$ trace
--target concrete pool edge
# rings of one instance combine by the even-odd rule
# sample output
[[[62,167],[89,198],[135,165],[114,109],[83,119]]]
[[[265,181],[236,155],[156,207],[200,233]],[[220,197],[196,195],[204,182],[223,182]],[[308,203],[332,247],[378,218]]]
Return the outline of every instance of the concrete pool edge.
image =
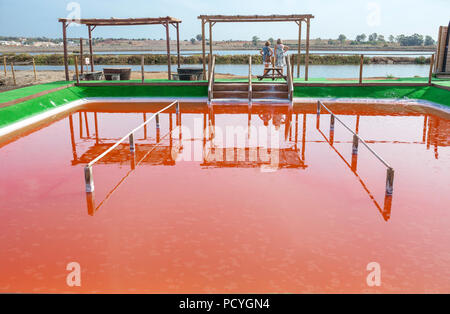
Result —
[[[117,99],[122,101],[126,99],[149,99],[155,101],[159,101],[179,99],[193,99],[206,102],[207,91],[205,86],[165,86],[131,86],[109,87],[93,87],[71,86],[22,102],[13,105],[0,108],[0,129],[3,135],[3,129],[21,121],[71,103],[77,100],[100,98]],[[369,101],[412,102],[420,103],[446,112],[450,106],[450,91],[431,86],[421,87],[401,86],[391,87],[381,86],[359,87],[329,87],[309,86],[295,88],[294,95],[296,103],[305,100],[310,101],[319,99],[329,101]]]
[[[178,99],[182,103],[193,103],[206,105],[207,97],[117,97],[87,97],[68,102],[55,107],[17,121],[0,128],[0,137],[6,136],[33,126],[45,120],[64,113],[68,111],[74,110],[85,105],[105,102],[106,103],[124,103],[143,104],[167,102],[168,103]],[[450,108],[430,101],[417,99],[394,99],[350,98],[294,98],[294,107],[297,106],[314,104],[319,100],[329,102],[335,104],[352,104],[383,105],[399,105],[415,107],[424,107],[435,110],[450,116]],[[264,105],[263,101],[258,105]],[[237,102],[232,104],[239,104]]]

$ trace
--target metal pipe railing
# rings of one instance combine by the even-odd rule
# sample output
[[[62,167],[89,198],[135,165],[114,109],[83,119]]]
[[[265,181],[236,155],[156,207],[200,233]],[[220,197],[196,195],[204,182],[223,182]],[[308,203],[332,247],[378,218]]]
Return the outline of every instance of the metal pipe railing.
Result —
[[[135,148],[134,133],[140,129],[148,124],[151,120],[156,119],[157,127],[159,130],[159,114],[168,109],[174,105],[176,105],[176,111],[177,125],[181,121],[180,114],[179,101],[177,100],[155,113],[147,120],[121,138],[113,145],[86,165],[84,169],[86,189],[86,192],[93,192],[95,188],[94,185],[92,167],[96,163],[104,157],[114,149],[120,144],[128,138],[129,142],[130,150],[131,154],[135,154]]]
[[[291,67],[290,56],[288,55],[286,56],[287,72],[287,78],[288,92],[288,96],[291,106],[293,103],[293,92],[294,88],[293,85],[293,73]]]
[[[394,170],[391,165],[387,162],[367,144],[365,140],[362,138],[349,127],[341,120],[327,107],[318,99],[317,106],[317,127],[319,127],[319,123],[321,108],[322,106],[330,115],[330,132],[334,132],[335,120],[341,123],[347,130],[353,134],[352,151],[352,155],[357,155],[358,153],[359,141],[382,163],[387,169],[386,180],[386,195],[392,195],[393,191]]]
[[[213,98],[214,85],[215,71],[215,57],[213,54],[211,57],[211,68],[209,69],[208,88],[208,102],[210,105],[210,103]]]

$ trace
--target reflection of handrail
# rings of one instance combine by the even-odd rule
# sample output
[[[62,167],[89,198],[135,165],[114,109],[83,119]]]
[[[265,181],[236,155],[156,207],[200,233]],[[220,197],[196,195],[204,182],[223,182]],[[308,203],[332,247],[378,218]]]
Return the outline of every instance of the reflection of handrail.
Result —
[[[317,130],[322,135],[325,140],[332,148],[343,161],[346,165],[353,173],[357,178],[363,188],[369,196],[369,197],[382,215],[385,220],[389,220],[391,211],[392,195],[385,195],[383,210],[369,189],[362,179],[358,174],[356,170],[356,158],[355,160],[356,155],[353,155],[352,160],[352,164],[350,165],[334,146],[330,141],[320,129]]]
[[[107,194],[103,200],[96,206],[95,205],[95,199],[93,193],[86,193],[88,207],[88,211],[89,215],[94,215],[94,214],[110,197],[119,187],[125,180],[135,169],[136,167],[140,165],[142,161],[146,159],[148,155],[152,153],[159,145],[161,143],[157,143],[154,147],[147,152],[136,164],[133,156],[132,160],[132,164],[131,168],[121,179]],[[173,131],[170,131],[160,139],[163,139],[169,135],[171,136]]]
[[[209,70],[209,75],[208,82],[209,80],[208,87],[208,102],[210,103],[213,97],[214,80],[215,76],[215,57],[213,54],[211,57],[211,67]]]
[[[119,140],[113,145],[86,165],[84,169],[85,177],[86,188],[86,192],[94,192],[94,185],[92,171],[92,166],[115,148],[127,138],[129,139],[130,151],[133,155],[135,151],[134,133],[146,125],[152,120],[156,117],[157,127],[159,129],[159,114],[176,104],[177,123],[181,120],[179,118],[180,112],[178,99],[167,106],[155,113],[147,120],[131,131]]]
[[[335,120],[339,121],[345,128],[353,134],[353,139],[352,154],[357,156],[359,142],[361,142],[380,162],[387,167],[386,184],[386,195],[392,195],[393,189],[394,169],[379,155],[368,145],[364,139],[363,139],[357,134],[341,120],[328,108],[319,100],[317,103],[317,126],[319,126],[319,121],[320,117],[321,107],[323,107],[331,114],[330,121],[330,132],[334,132],[334,128]]]

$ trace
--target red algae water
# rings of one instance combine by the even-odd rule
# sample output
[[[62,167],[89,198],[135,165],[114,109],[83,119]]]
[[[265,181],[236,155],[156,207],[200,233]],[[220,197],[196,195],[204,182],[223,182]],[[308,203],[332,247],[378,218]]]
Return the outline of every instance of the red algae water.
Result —
[[[352,155],[352,134],[336,121],[335,132],[330,132],[330,115],[322,113],[318,122],[314,105],[296,105],[292,111],[280,106],[254,106],[251,112],[244,106],[219,106],[210,111],[203,105],[181,105],[181,128],[173,111],[160,114],[160,129],[156,129],[154,120],[135,134],[136,152],[131,155],[127,140],[93,166],[94,194],[85,193],[84,166],[165,105],[102,104],[98,102],[0,144],[0,292],[137,292],[160,293],[261,293],[450,292],[450,120],[447,114],[418,106],[414,108],[400,105],[330,104],[329,109],[367,141],[368,145],[395,169],[393,197],[385,197],[386,167],[360,143],[357,155]],[[67,265],[72,262],[78,263],[81,271],[80,287],[67,285]],[[372,261],[380,265],[381,286],[368,286],[367,279],[370,272],[367,267]]]

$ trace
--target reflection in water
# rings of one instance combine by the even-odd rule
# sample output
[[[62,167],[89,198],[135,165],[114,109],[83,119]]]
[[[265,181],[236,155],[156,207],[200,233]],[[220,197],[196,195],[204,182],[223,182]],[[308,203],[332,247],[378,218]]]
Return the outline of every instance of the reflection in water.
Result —
[[[142,163],[157,165],[175,165],[175,160],[179,152],[181,152],[181,143],[176,147],[173,146],[173,134],[174,132],[172,120],[172,114],[169,114],[170,124],[169,132],[161,138],[160,133],[160,128],[159,115],[156,115],[156,144],[138,144],[132,143],[134,149],[130,151],[129,144],[120,143],[117,148],[112,151],[98,162],[100,164],[112,164],[117,163],[121,164],[128,160],[130,164],[130,169],[108,193],[104,199],[96,206],[95,197],[94,192],[86,192],[86,197],[88,214],[92,216],[110,197],[133,171]],[[96,131],[95,144],[88,149],[81,157],[77,158],[76,147],[74,140],[72,115],[69,117],[72,145],[75,152],[73,156],[72,164],[86,164],[111,147],[115,143],[100,143],[103,141],[98,137],[97,120],[97,113],[95,113]],[[147,125],[145,125],[143,130],[144,134],[143,140],[147,140]],[[168,138],[169,145],[163,145],[160,141]],[[144,113],[144,121],[146,121],[146,114]],[[182,131],[180,131],[180,140]]]
[[[334,117],[330,115],[330,126],[328,138],[320,129],[320,120],[316,118],[316,128],[324,140],[307,140],[307,116],[316,114],[314,106],[296,107],[294,111],[287,106],[260,106],[238,107],[230,105],[216,106],[208,108],[204,106],[195,106],[184,108],[182,114],[192,114],[200,119],[202,133],[201,138],[201,153],[196,155],[201,157],[199,165],[203,168],[261,168],[261,170],[294,169],[307,169],[305,155],[307,142],[327,143],[356,177],[371,200],[386,221],[390,219],[392,204],[392,195],[385,195],[383,207],[380,205],[358,173],[358,160],[357,147],[353,141],[351,161],[347,161],[335,147],[336,143],[352,143],[352,141],[335,140]],[[131,155],[127,145],[123,143],[99,162],[106,164],[130,164],[130,170],[96,207],[93,193],[87,194],[88,214],[93,215],[136,167],[140,164],[156,166],[175,166],[183,149],[182,141],[191,145],[196,138],[192,134],[192,125],[182,126],[180,116],[175,123],[180,126],[177,139],[174,133],[172,113],[168,113],[168,120],[159,121],[159,116],[156,121],[154,137],[149,137],[149,131],[146,125],[143,131],[143,138],[135,143],[135,153]],[[78,151],[75,137],[73,115],[69,116],[70,137],[73,157],[72,165],[86,164],[114,144],[115,139],[99,138],[98,114],[102,112],[101,108],[94,112],[95,133],[90,132],[87,115],[92,112],[79,112],[80,138],[85,141],[96,140],[80,155]],[[434,146],[435,159],[439,158],[438,146],[450,146],[450,121],[431,115],[424,115],[423,129],[421,133],[422,142],[367,140],[366,143],[377,143],[426,144],[427,150]],[[231,119],[240,119],[244,113],[247,118],[246,127],[238,128],[232,142],[223,141],[225,133],[223,125],[217,126],[216,115],[230,115]],[[354,105],[346,108],[337,107],[332,109],[337,115],[355,116],[354,131],[358,134],[360,126],[360,116],[390,115],[388,113],[374,109],[362,111]],[[161,137],[161,125],[169,129],[168,133]],[[227,126],[239,126],[240,122],[227,122]],[[142,112],[144,122],[150,112]],[[261,136],[261,127],[267,135]],[[412,112],[406,112],[404,116],[410,116]],[[187,133],[183,141],[183,133]],[[129,112],[135,114],[137,110]],[[189,160],[183,157],[184,162]]]

